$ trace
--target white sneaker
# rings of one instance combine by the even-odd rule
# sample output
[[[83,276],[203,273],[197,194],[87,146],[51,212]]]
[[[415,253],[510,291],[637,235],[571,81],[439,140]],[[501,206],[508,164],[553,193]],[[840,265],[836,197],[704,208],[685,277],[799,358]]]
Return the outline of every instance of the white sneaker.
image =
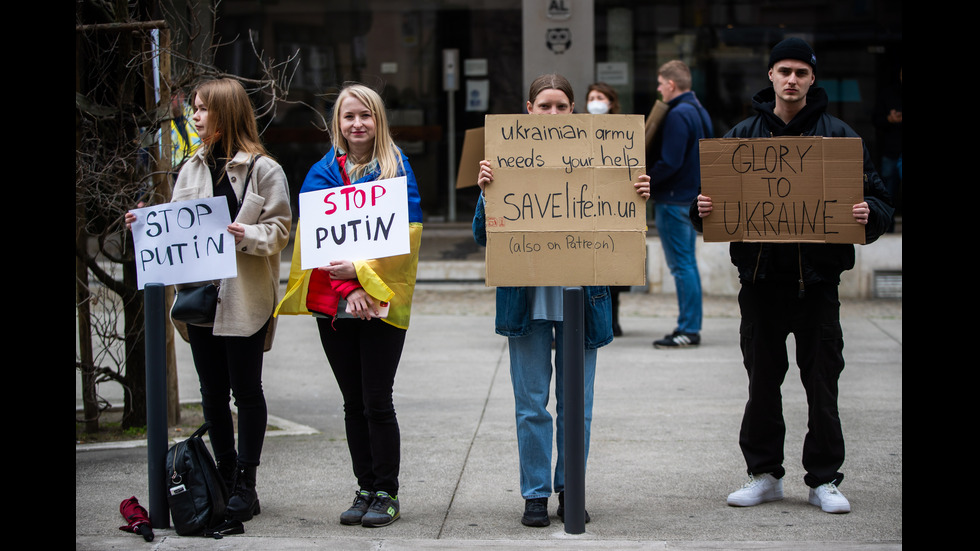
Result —
[[[783,485],[781,479],[777,479],[768,473],[758,475],[749,475],[749,480],[738,490],[730,494],[727,499],[727,504],[733,506],[745,507],[754,506],[766,502],[774,501],[783,499]]]
[[[809,490],[809,503],[813,505],[820,506],[823,511],[829,513],[846,513],[850,512],[850,505],[847,499],[832,482],[830,482]]]

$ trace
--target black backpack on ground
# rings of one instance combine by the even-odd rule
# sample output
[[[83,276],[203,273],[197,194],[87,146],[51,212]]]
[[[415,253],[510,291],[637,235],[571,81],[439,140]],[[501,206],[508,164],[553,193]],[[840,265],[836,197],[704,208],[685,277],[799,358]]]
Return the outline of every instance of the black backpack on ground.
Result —
[[[223,522],[228,498],[226,488],[217,470],[216,464],[201,437],[207,432],[210,423],[206,422],[186,440],[170,446],[167,456],[167,498],[176,533],[182,536],[201,535]]]

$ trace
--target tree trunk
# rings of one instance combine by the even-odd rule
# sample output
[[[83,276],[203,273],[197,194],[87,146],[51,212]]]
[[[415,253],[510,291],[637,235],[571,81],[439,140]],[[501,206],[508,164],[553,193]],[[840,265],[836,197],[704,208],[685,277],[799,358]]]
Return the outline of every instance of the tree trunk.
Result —
[[[126,357],[124,410],[121,425],[123,429],[146,426],[146,398],[145,345],[143,292],[139,292],[124,298],[124,329]],[[127,263],[122,266],[124,284],[131,289],[137,289],[136,263]]]
[[[170,53],[171,49],[170,32],[167,27],[159,29],[156,53],[152,44],[144,43],[144,51],[151,55],[157,55],[159,62],[157,69],[159,76],[159,104],[155,95],[153,66],[148,63],[143,65],[144,91],[144,101],[147,106],[166,107],[171,105],[172,94],[171,85],[172,73]],[[160,149],[150,151],[156,169],[155,182],[152,204],[161,204],[169,202],[172,197],[170,176],[172,168],[171,120],[165,119],[160,122]],[[166,323],[165,341],[167,357],[166,366],[167,392],[167,418],[168,426],[175,426],[180,423],[179,387],[175,354],[174,329],[172,323]],[[168,313],[173,302],[174,294],[174,286],[167,286],[164,295],[164,307]]]
[[[76,256],[76,302],[78,341],[78,361],[81,373],[82,396],[85,431],[92,434],[99,429],[99,411],[96,392],[93,351],[91,339],[91,314],[89,306],[88,271],[83,261]],[[84,246],[87,234],[82,229],[81,225],[77,223],[76,228],[76,246]],[[76,206],[76,213],[77,220],[84,220],[83,208]]]

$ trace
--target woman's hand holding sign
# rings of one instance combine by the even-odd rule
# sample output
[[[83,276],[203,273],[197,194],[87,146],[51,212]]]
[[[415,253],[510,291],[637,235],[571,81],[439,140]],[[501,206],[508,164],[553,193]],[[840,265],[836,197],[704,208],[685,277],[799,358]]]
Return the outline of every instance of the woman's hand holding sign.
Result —
[[[236,222],[228,225],[227,228],[229,233],[230,233],[234,236],[236,245],[240,244],[243,239],[245,234],[245,230],[244,226]]]
[[[493,181],[493,173],[490,161],[488,160],[480,160],[480,170],[477,183],[481,190],[481,191],[485,191],[485,186]]]
[[[347,260],[337,260],[335,261],[331,261],[327,266],[321,267],[319,269],[327,272],[333,280],[347,280],[356,278],[356,271],[351,261]]]
[[[131,225],[137,221],[137,216],[131,212],[127,212],[124,218],[127,229],[131,231]],[[137,204],[137,208],[142,208],[146,205],[142,201]]]
[[[647,199],[650,197],[650,175],[644,174],[639,176],[638,181],[633,184],[637,194]]]

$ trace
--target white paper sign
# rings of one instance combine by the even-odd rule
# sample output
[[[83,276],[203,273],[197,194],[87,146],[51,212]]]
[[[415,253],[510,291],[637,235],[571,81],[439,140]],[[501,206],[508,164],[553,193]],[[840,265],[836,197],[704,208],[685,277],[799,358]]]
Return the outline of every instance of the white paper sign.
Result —
[[[324,266],[335,260],[366,260],[410,253],[408,211],[407,180],[404,176],[391,179],[381,180],[302,193],[299,198],[302,269],[311,269]]]
[[[138,219],[131,226],[134,239],[136,263],[139,289],[143,289],[146,283],[179,284],[237,277],[236,253],[234,236],[227,231],[227,226],[231,223],[226,197],[218,197],[175,202],[132,210]]]

